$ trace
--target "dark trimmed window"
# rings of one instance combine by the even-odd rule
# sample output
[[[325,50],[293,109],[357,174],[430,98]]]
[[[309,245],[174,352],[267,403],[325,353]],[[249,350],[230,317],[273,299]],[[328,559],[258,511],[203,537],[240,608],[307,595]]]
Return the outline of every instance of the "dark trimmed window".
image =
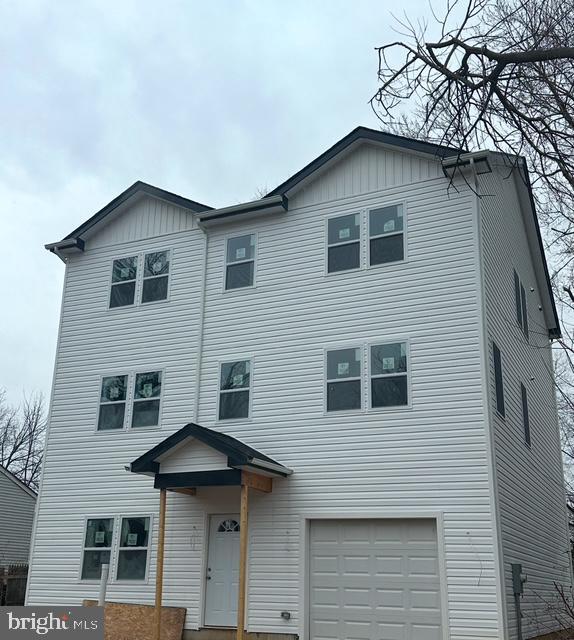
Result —
[[[328,220],[328,272],[330,273],[360,268],[361,261],[360,252],[360,225],[361,215],[357,213],[330,218]]]
[[[521,382],[521,393],[522,409],[523,425],[525,442],[529,447],[531,444],[530,425],[529,418],[529,414],[527,392],[526,387]]]
[[[528,306],[525,288],[515,269],[513,273],[514,277],[515,305],[517,324],[521,327],[527,340],[529,337],[528,312]]]
[[[501,356],[501,353],[497,345],[493,342],[493,356],[494,368],[495,388],[496,410],[503,418],[505,415],[505,403],[504,398],[503,375]]]
[[[253,234],[248,234],[227,239],[226,259],[225,289],[228,290],[253,286],[254,282],[256,236]]]

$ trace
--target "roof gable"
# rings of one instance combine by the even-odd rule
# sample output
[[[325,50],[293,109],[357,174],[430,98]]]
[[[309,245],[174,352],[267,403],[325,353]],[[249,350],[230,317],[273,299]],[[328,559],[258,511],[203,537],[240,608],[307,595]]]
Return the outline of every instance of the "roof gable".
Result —
[[[16,485],[20,489],[32,497],[32,498],[37,499],[37,493],[17,478],[14,474],[7,470],[4,466],[0,465],[0,473],[7,478]]]
[[[206,445],[227,458],[227,466],[231,468],[240,467],[244,465],[256,466],[260,464],[276,470],[279,475],[288,475],[290,471],[272,459],[253,448],[230,436],[201,426],[194,423],[190,423],[164,440],[131,463],[130,470],[135,473],[154,474],[159,472],[161,463],[169,458],[170,454],[178,451],[190,439],[194,439]]]
[[[369,142],[394,148],[401,151],[424,155],[441,159],[445,157],[461,155],[465,150],[435,144],[379,131],[365,127],[358,127],[352,131],[300,170],[267,194],[266,198],[281,194],[287,195],[296,188],[300,187],[309,182],[313,174],[326,168],[334,161],[361,143]]]
[[[59,251],[74,250],[84,251],[86,238],[109,221],[112,216],[120,214],[128,208],[130,204],[146,195],[180,207],[193,213],[198,213],[211,210],[211,207],[186,198],[143,182],[137,181],[91,217],[67,235],[60,241],[45,245],[46,249],[55,253]]]

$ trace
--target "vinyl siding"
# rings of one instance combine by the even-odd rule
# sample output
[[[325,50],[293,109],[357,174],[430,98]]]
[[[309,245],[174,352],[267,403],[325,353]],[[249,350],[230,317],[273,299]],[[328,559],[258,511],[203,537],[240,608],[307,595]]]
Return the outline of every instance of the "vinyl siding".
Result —
[[[503,554],[508,633],[510,638],[516,638],[516,619],[512,585],[511,563],[521,563],[528,577],[522,602],[524,638],[529,638],[552,630],[554,626],[547,606],[557,600],[553,582],[570,585],[569,550],[566,522],[562,467],[553,380],[553,367],[547,327],[540,306],[539,290],[545,284],[536,280],[513,179],[508,176],[508,170],[501,169],[481,178],[481,192],[487,194],[481,200],[482,259],[484,271],[485,295],[490,368],[491,418],[494,431],[496,470]],[[501,418],[495,410],[495,395],[492,344],[493,340],[501,350],[506,418]],[[517,272],[526,291],[529,328],[528,341],[517,322],[513,269]],[[530,449],[525,442],[522,413],[521,382],[527,389],[531,437],[532,443]]]
[[[30,542],[36,502],[36,498],[28,493],[2,471],[0,469],[0,567],[15,563],[28,563]]]
[[[69,261],[48,448],[28,603],[77,604],[83,597],[96,597],[98,585],[78,582],[85,516],[157,513],[158,499],[150,478],[128,474],[123,466],[190,420],[229,433],[295,471],[289,478],[274,481],[273,494],[252,495],[249,550],[248,623],[249,630],[304,634],[304,518],[316,515],[386,517],[442,514],[447,586],[445,603],[452,640],[498,638],[496,574],[482,386],[474,194],[463,184],[448,194],[444,177],[412,182],[412,172],[389,163],[402,185],[373,191],[371,181],[351,196],[346,186],[332,190],[317,184],[316,202],[294,196],[285,217],[222,227],[210,233],[199,416],[193,416],[203,245],[202,233],[196,229],[116,246],[94,247]],[[393,409],[325,414],[324,349],[405,338],[409,341],[411,406]],[[165,603],[188,607],[188,628],[201,626],[207,513],[237,513],[239,505],[236,489],[199,489],[196,497],[168,495]],[[398,201],[405,202],[408,219],[408,261],[335,275],[325,275],[325,233],[327,216]],[[156,368],[165,370],[161,430],[95,433],[100,375]],[[108,311],[109,268],[113,257],[156,248],[173,250],[169,303]],[[251,415],[247,421],[216,421],[219,362],[248,357],[253,360]],[[229,234],[258,232],[256,288],[223,292],[224,246]],[[152,552],[148,584],[109,584],[109,600],[152,603],[154,598],[155,558]],[[279,617],[284,609],[292,613],[290,622]]]

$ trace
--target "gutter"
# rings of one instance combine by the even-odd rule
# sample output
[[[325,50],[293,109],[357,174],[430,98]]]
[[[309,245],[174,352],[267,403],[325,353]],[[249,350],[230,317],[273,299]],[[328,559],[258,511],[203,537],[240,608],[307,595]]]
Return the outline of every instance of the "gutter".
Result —
[[[288,198],[284,195],[280,194],[275,196],[228,207],[213,210],[199,215],[200,226],[208,227],[228,221],[233,218],[240,217],[244,218],[248,217],[250,218],[262,215],[282,213],[288,210]]]
[[[207,275],[209,240],[209,234],[199,220],[198,226],[204,236],[204,254],[202,264],[201,291],[200,295],[199,324],[197,341],[195,393],[194,404],[194,422],[199,425],[200,396],[201,386],[202,353],[203,351],[204,331],[205,321],[206,297]]]

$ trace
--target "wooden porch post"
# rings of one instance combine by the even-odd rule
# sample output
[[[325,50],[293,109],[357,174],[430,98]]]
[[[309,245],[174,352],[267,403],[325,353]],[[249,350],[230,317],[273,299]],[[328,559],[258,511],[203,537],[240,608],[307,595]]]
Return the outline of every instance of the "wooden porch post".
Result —
[[[248,537],[248,517],[249,487],[242,483],[241,488],[240,521],[240,549],[239,572],[238,599],[238,603],[237,640],[243,640],[244,636],[245,620],[246,587],[247,565]]]
[[[160,505],[159,524],[157,554],[156,577],[155,608],[155,640],[161,640],[161,612],[162,602],[163,580],[164,551],[165,537],[166,500],[167,494],[167,490],[163,487],[160,491]]]

